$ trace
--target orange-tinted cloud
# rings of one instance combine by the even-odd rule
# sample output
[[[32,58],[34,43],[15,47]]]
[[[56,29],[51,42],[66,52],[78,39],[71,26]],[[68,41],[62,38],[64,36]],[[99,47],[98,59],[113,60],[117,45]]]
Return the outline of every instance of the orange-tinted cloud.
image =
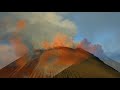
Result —
[[[47,41],[43,41],[45,42],[41,42],[43,43],[39,45],[43,45],[41,46],[45,49],[47,49],[51,48],[51,46],[49,42]]]
[[[73,45],[73,40],[64,34],[62,33],[57,33],[54,38],[52,42],[45,41],[41,43],[43,44],[41,44],[43,48],[47,49],[51,48],[60,47],[72,47]]]
[[[17,23],[17,27],[16,25],[17,30],[19,30],[25,28],[26,24],[25,20],[19,20]]]
[[[67,36],[63,34],[60,33],[56,34],[56,35],[53,40],[52,45],[52,47],[60,47],[65,46],[67,40]]]
[[[22,56],[28,52],[28,48],[27,47],[22,41],[20,37],[16,38],[10,38],[10,40],[9,40],[13,48],[14,48],[17,55],[18,56]]]
[[[95,56],[99,56],[98,57],[103,55],[104,54],[104,50],[103,50],[101,45],[97,44],[95,44],[95,45],[90,42],[86,39],[83,39],[77,46],[77,48],[82,48],[87,51],[95,55]]]

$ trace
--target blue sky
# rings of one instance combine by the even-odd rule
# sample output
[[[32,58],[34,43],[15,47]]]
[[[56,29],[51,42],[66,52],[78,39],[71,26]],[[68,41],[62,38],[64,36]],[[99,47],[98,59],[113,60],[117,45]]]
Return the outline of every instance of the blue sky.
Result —
[[[120,53],[120,52],[117,51],[120,51],[120,36],[119,38],[120,32],[120,13],[118,12],[72,12],[69,14],[64,14],[65,18],[69,18],[70,20],[74,21],[77,26],[78,30],[77,28],[77,34],[74,38],[75,41],[78,41],[84,39],[82,38],[86,38],[91,42],[97,44],[97,43],[102,45],[104,50],[106,51],[104,52],[116,52]]]

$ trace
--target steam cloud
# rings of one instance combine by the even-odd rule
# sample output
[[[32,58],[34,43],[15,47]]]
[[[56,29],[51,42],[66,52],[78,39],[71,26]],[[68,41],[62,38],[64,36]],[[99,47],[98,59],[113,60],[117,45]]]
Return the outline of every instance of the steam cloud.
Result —
[[[95,44],[95,45],[90,42],[86,39],[86,38],[82,40],[77,46],[77,48],[81,48],[93,54],[98,57],[100,57],[104,56],[104,50],[103,50],[101,45],[97,44]]]
[[[66,35],[66,36],[68,40],[66,41],[70,42],[72,37],[74,37],[76,33],[76,29],[77,29],[75,24],[73,23],[75,22],[73,22],[68,19],[64,19],[62,15],[58,13],[52,12],[37,12],[31,13],[33,12],[25,13],[19,12],[21,13],[12,13],[12,15],[15,15],[17,19],[21,19],[26,20],[27,24],[25,29],[21,31],[21,33],[26,35],[26,37],[27,35],[33,44],[34,42],[34,47],[37,48],[43,48],[43,47],[40,43],[44,42],[48,42],[49,43],[53,42],[53,41],[56,36],[56,35],[61,33],[65,35]]]

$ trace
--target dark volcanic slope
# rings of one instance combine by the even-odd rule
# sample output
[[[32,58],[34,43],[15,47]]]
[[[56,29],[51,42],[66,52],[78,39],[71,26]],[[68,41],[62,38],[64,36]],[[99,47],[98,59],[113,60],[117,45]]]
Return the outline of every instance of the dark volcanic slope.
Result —
[[[36,51],[36,55],[33,60],[32,60],[27,63],[25,64],[27,65],[25,65],[15,74],[10,77],[12,78],[26,78],[30,77],[31,74],[39,61],[38,62],[39,58],[38,60],[39,56],[44,52],[41,50],[36,50],[35,53]]]
[[[1,69],[0,72],[0,78],[9,78],[13,76],[14,75],[19,72],[20,68],[21,70],[29,60],[28,61],[28,57],[29,56],[25,55],[24,56],[13,62],[7,66]]]
[[[13,78],[50,78],[61,72],[63,70],[67,68],[73,64],[79,62],[81,62],[85,60],[91,56],[92,55],[87,52],[81,49],[77,50],[69,48],[61,47],[62,48],[57,48],[44,51],[43,50],[41,54],[41,50],[37,50],[37,58],[35,58],[35,59],[24,64],[18,65],[20,66],[16,65],[16,67],[13,67],[14,63],[17,63],[23,61],[21,62],[28,61],[27,58],[25,60],[24,57],[22,57],[11,64],[0,70],[0,77]]]
[[[75,63],[82,62],[87,59],[92,55],[87,52],[81,49],[78,50],[69,48],[61,47],[62,48],[57,48],[48,50],[46,51],[40,56],[38,64],[37,64],[35,69],[33,71],[30,77],[31,78],[51,78],[62,71],[70,66]]]
[[[92,57],[87,60],[81,63],[73,65],[68,68],[64,70],[60,73],[55,76],[54,78],[120,78],[120,73],[115,70],[112,68],[108,66],[101,61],[97,58],[93,57]]]
[[[29,61],[27,56],[24,56],[12,63],[4,68],[0,70],[0,78],[4,78],[2,77],[9,78],[53,78],[54,76],[57,77],[118,77],[120,76],[118,72],[105,64],[97,58],[95,57],[91,54],[87,52],[82,49],[74,49],[63,47],[59,47],[61,48],[56,48],[48,50],[43,51],[39,50],[36,51],[36,55],[34,59]]]
[[[30,76],[28,75],[30,75],[32,71],[35,67],[38,62],[38,56],[43,52],[39,51],[36,51],[36,58],[35,56],[34,60],[30,60],[28,56],[29,55],[25,55],[17,60],[13,62],[7,66],[1,69],[0,72],[0,78],[25,78]]]

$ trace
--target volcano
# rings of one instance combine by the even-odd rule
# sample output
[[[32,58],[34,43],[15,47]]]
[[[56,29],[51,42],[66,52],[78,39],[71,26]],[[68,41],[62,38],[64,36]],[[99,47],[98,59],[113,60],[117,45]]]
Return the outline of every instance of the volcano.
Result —
[[[96,57],[92,54],[80,48],[79,49],[75,49],[64,47],[57,47],[59,48],[55,48],[47,50],[35,50],[35,55],[33,59],[29,60],[29,57],[26,55],[25,55],[12,63],[5,67],[0,70],[0,78],[116,78],[120,77],[120,73],[111,67],[107,65],[98,58]]]

